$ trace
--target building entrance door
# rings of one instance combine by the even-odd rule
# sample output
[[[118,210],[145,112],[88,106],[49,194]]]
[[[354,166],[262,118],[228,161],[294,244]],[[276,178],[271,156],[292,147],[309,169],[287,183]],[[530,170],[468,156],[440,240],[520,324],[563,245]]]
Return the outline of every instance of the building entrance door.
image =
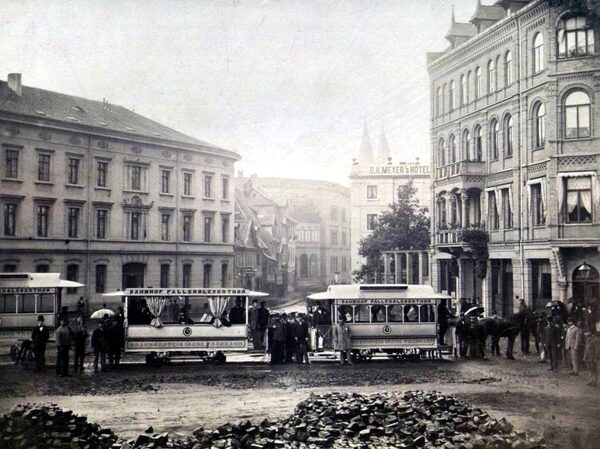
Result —
[[[123,265],[122,270],[122,289],[133,288],[139,288],[144,287],[144,280],[145,264],[141,263],[128,263]]]
[[[496,313],[505,318],[514,312],[513,293],[513,279],[512,260],[491,260],[492,290],[493,308]]]

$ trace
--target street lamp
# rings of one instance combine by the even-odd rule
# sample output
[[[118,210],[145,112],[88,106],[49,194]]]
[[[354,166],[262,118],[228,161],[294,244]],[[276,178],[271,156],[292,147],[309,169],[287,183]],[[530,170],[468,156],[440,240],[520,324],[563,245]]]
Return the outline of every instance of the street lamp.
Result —
[[[584,261],[582,265],[576,269],[581,279],[586,280],[589,278],[591,271],[591,267]]]

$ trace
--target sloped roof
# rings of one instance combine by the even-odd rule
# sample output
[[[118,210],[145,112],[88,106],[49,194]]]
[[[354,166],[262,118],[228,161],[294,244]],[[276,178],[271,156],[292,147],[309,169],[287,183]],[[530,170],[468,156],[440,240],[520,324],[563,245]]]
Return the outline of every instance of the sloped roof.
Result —
[[[506,17],[506,12],[502,6],[496,5],[483,5],[479,2],[477,6],[476,11],[471,19],[471,23],[472,22],[480,20],[489,21],[497,21],[501,20]]]
[[[21,95],[16,94],[5,81],[0,81],[0,113],[5,113],[31,117],[38,122],[58,122],[65,123],[71,127],[78,126],[91,127],[103,133],[111,131],[133,136],[140,136],[156,140],[163,140],[220,150],[222,149],[211,144],[179,132],[121,106],[27,86],[23,85]]]
[[[477,33],[477,28],[471,23],[452,22],[451,26],[446,35],[446,39],[453,37],[474,37]]]

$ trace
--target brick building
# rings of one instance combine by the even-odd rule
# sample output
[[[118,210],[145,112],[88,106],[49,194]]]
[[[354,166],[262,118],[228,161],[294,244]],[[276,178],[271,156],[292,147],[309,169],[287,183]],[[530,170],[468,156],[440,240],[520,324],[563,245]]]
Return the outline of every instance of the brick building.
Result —
[[[600,260],[600,193],[598,179],[600,164],[600,109],[597,103],[600,86],[600,58],[598,47],[600,20],[592,14],[586,1],[502,1],[488,6],[479,4],[469,23],[457,23],[453,15],[447,37],[450,45],[446,52],[428,54],[431,95],[431,128],[433,175],[432,279],[435,289],[456,292],[458,297],[480,299],[488,312],[495,309],[501,316],[511,313],[518,307],[516,296],[523,298],[535,309],[540,309],[551,299],[567,301],[571,297],[593,301],[598,300]],[[489,236],[487,271],[477,270],[476,258],[468,241],[482,231]]]
[[[0,197],[2,216],[0,247],[0,271],[60,272],[62,277],[83,283],[86,287],[67,291],[66,305],[72,305],[80,295],[98,303],[103,302],[102,293],[132,286],[232,286],[233,256],[233,164],[240,158],[237,154],[187,136],[117,105],[76,97],[21,85],[21,74],[10,74],[7,82],[0,82]]]

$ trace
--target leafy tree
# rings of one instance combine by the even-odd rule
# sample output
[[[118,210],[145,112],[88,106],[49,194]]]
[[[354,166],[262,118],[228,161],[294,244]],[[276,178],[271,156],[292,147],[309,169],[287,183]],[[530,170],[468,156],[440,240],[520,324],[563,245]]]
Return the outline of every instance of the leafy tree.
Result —
[[[380,216],[374,229],[370,235],[359,242],[359,254],[366,258],[367,263],[354,273],[356,280],[364,282],[374,282],[376,273],[383,273],[382,251],[418,249],[424,250],[428,248],[430,235],[430,224],[428,215],[428,208],[419,206],[419,202],[416,196],[416,188],[411,183],[398,187],[398,198],[396,203],[391,205],[389,209]]]

